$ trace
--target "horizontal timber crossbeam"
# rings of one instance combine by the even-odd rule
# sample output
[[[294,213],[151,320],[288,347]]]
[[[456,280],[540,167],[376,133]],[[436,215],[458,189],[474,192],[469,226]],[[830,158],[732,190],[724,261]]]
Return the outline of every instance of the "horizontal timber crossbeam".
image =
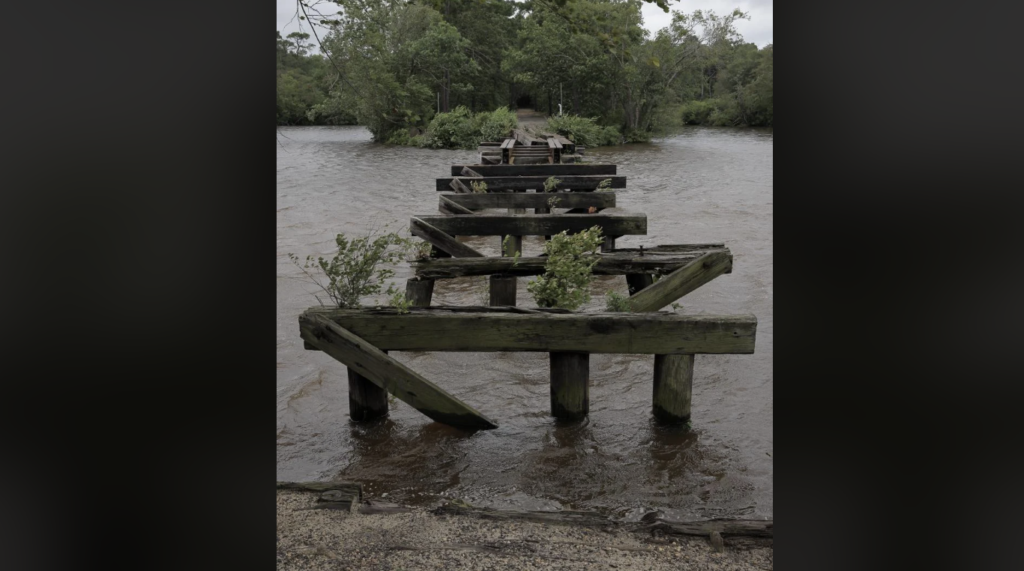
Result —
[[[521,257],[513,265],[513,260],[507,258],[489,257],[480,258],[450,258],[419,260],[411,260],[410,263],[419,279],[444,279],[469,276],[504,274],[518,276],[530,276],[544,273],[547,257]],[[667,275],[688,264],[709,251],[723,251],[731,257],[727,249],[721,247],[715,249],[662,253],[645,249],[645,254],[613,252],[593,255],[599,260],[591,272],[596,275],[657,274]],[[731,265],[725,273],[731,272]]]
[[[612,192],[566,192],[508,193],[501,192],[497,193],[479,193],[469,194],[441,193],[440,198],[440,203],[445,205],[445,199],[471,211],[487,209],[520,208],[550,208],[549,200],[556,199],[555,208],[584,208],[594,207],[599,209],[612,208],[616,207],[616,194]]]
[[[414,308],[404,315],[393,309],[344,309],[316,307],[306,310],[299,318],[300,324],[314,322],[315,317],[322,316],[381,350],[470,352],[511,351],[611,353],[622,354],[749,354],[754,352],[757,318],[752,315],[683,315],[671,313],[560,313],[488,307],[448,307]]]
[[[603,214],[528,214],[489,216],[478,215],[420,216],[413,219],[436,229],[442,233],[454,236],[493,236],[497,235],[536,236],[549,236],[565,231],[572,233],[584,231],[595,225],[602,227],[602,234],[606,236],[647,235],[647,214]]]
[[[527,176],[491,176],[484,173],[480,173],[486,175],[482,178],[470,177],[461,177],[461,182],[468,186],[473,182],[485,182],[489,191],[498,190],[515,190],[542,189],[546,180],[553,175]],[[566,188],[576,190],[595,190],[603,180],[610,180],[610,187],[615,189],[626,188],[626,177],[609,175],[558,175],[560,182],[557,188],[562,189]],[[453,178],[449,177],[436,178],[436,191],[451,190]]]

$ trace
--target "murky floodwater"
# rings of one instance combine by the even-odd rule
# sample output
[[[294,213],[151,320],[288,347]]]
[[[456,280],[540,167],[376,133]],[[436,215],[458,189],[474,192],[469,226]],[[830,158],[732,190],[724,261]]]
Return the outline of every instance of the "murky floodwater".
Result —
[[[434,177],[447,176],[451,163],[475,163],[476,151],[442,151],[375,145],[361,127],[279,128],[277,161],[278,277],[277,424],[278,480],[309,480],[339,478],[363,482],[368,490],[405,503],[433,503],[440,497],[460,497],[475,505],[529,509],[593,509],[630,519],[656,507],[679,519],[773,516],[773,135],[766,131],[692,128],[648,144],[588,150],[587,161],[618,164],[618,174],[627,176],[627,189],[618,191],[619,210],[647,213],[649,235],[620,238],[618,247],[681,243],[724,242],[734,254],[734,270],[681,299],[682,313],[753,314],[759,319],[755,355],[701,355],[696,358],[691,431],[658,426],[651,418],[653,356],[592,354],[590,418],[580,424],[561,426],[549,416],[548,356],[544,353],[392,353],[396,358],[501,424],[496,430],[467,433],[431,421],[399,400],[393,403],[389,419],[365,426],[348,421],[346,367],[319,352],[303,351],[296,316],[315,304],[316,287],[306,282],[286,254],[332,254],[335,233],[358,234],[385,223],[406,235],[410,216],[438,213]],[[486,277],[436,282],[433,304],[486,305]],[[626,293],[625,277],[597,277],[588,311],[603,308],[607,290]],[[498,255],[498,237],[467,241],[486,255]],[[524,238],[525,255],[539,254],[543,238]],[[535,306],[526,289],[527,278],[520,278],[518,305]],[[402,287],[411,270],[398,267],[396,281]]]

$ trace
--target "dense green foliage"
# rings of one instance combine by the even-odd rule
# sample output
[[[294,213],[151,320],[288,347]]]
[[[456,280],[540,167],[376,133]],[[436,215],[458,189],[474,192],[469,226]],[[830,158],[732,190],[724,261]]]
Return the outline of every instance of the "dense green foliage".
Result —
[[[564,115],[562,116],[555,116],[548,119],[547,125],[550,130],[566,137],[575,143],[587,147],[591,147],[620,144],[622,136],[614,126],[602,126],[597,123],[597,118],[586,118],[573,115]]]
[[[413,240],[403,238],[394,233],[378,234],[372,232],[363,237],[351,239],[341,233],[336,236],[337,253],[331,258],[307,256],[303,264],[295,254],[288,254],[290,258],[314,284],[324,291],[333,304],[341,308],[359,308],[362,298],[383,293],[388,296],[389,303],[404,311],[410,306],[404,297],[404,292],[390,283],[385,291],[384,284],[395,275],[393,270],[385,266],[403,262],[406,253],[418,247]]]
[[[593,276],[592,271],[598,260],[596,256],[588,256],[596,253],[603,240],[600,226],[595,226],[587,230],[570,235],[564,231],[552,237],[545,245],[546,262],[544,274],[528,283],[528,290],[534,297],[539,307],[552,307],[575,310],[590,300],[590,283]]]
[[[639,0],[337,0],[338,16],[314,16],[326,57],[307,55],[303,37],[279,39],[278,90],[278,123],[340,123],[353,120],[368,127],[376,141],[467,148],[484,139],[498,139],[507,128],[512,108],[531,107],[554,117],[551,126],[585,147],[648,140],[657,127],[686,124],[735,125],[773,125],[773,47],[745,43],[734,25],[749,16],[737,10],[721,16],[709,11],[673,12],[672,24],[654,34],[643,29]],[[492,115],[490,122],[481,118],[481,112]]]
[[[500,140],[508,135],[519,124],[514,113],[504,107],[491,112],[472,113],[468,108],[460,105],[450,112],[436,114],[431,121],[420,144],[425,147],[475,149],[480,141]]]
[[[332,79],[331,73],[321,56],[308,54],[311,47],[309,34],[295,32],[282,39],[278,31],[277,40],[277,125],[337,124],[355,124],[355,116],[338,107],[329,96]],[[326,108],[319,112],[311,111],[322,107]]]

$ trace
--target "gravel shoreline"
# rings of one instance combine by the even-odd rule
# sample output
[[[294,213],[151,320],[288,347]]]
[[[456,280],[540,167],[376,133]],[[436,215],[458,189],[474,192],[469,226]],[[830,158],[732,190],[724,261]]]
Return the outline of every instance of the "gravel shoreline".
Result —
[[[284,570],[386,570],[403,571],[432,570],[547,570],[552,569],[581,570],[740,570],[773,568],[773,549],[771,540],[740,547],[727,540],[725,553],[715,553],[707,539],[696,537],[656,537],[623,529],[601,529],[528,522],[500,522],[463,516],[435,515],[419,507],[407,513],[367,515],[334,510],[304,509],[316,505],[317,493],[303,491],[277,490],[277,568]]]

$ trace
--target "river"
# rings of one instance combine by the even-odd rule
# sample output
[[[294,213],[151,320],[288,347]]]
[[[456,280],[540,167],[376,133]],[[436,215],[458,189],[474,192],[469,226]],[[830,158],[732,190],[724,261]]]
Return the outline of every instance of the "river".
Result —
[[[619,238],[616,246],[724,242],[734,254],[734,269],[681,299],[679,312],[691,314],[754,314],[758,319],[756,350],[753,355],[699,355],[695,358],[691,429],[660,426],[651,419],[653,355],[591,355],[590,415],[584,422],[562,426],[549,416],[548,356],[544,353],[391,353],[399,360],[499,423],[499,429],[469,433],[436,423],[397,400],[386,420],[363,425],[349,422],[346,368],[322,353],[303,350],[296,318],[307,307],[317,305],[316,290],[287,256],[332,255],[336,233],[360,235],[377,226],[408,234],[410,216],[437,213],[436,177],[448,176],[451,163],[476,163],[477,152],[377,146],[363,127],[280,127],[277,138],[277,468],[279,480],[345,479],[362,482],[367,491],[401,503],[426,506],[454,496],[475,505],[502,508],[595,510],[630,521],[655,508],[678,520],[723,517],[773,518],[773,133],[765,130],[690,127],[645,144],[587,149],[587,162],[618,164],[618,174],[627,176],[627,189],[618,190],[618,210],[648,214],[648,235]],[[486,277],[437,281],[434,305],[481,305],[486,293]],[[611,276],[594,278],[594,299],[582,310],[601,311],[607,290],[626,294],[625,277]],[[498,238],[475,238],[466,242],[486,255],[498,255]],[[524,256],[541,252],[542,237],[525,237]],[[526,289],[527,278],[520,278],[518,305],[535,306]],[[404,265],[395,269],[399,287],[412,272]]]

